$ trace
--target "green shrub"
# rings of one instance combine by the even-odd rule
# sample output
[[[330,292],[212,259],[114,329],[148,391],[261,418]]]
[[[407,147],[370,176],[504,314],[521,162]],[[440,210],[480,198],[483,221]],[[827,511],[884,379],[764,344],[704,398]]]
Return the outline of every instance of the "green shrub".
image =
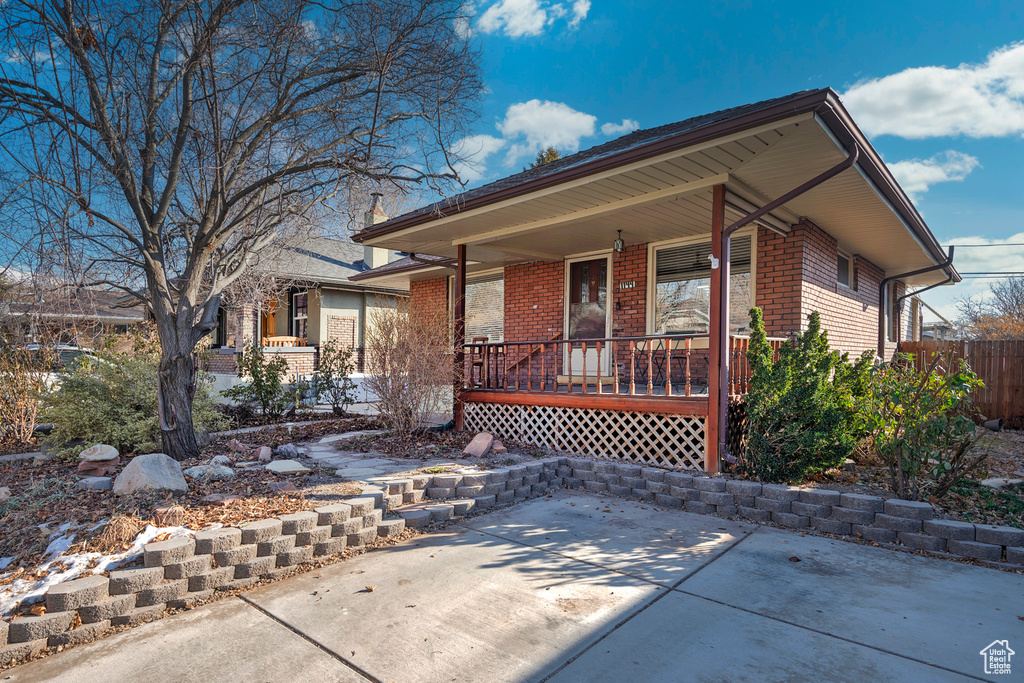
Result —
[[[819,313],[809,314],[809,328],[792,344],[783,344],[777,360],[773,360],[774,351],[766,338],[761,310],[754,307],[751,312],[752,330],[748,354],[752,375],[749,392],[746,398],[747,446],[740,463],[744,471],[757,479],[770,482],[797,482],[810,475],[837,467],[851,454],[862,434],[858,429],[856,401],[866,393],[873,353],[867,352],[851,365],[847,355],[829,349],[827,334],[821,330]]]
[[[973,394],[983,383],[961,358],[952,363],[943,355],[936,356],[925,371],[916,370],[911,355],[899,354],[891,362],[880,365],[873,372],[871,391],[861,410],[861,419],[875,449],[890,470],[890,488],[903,499],[917,500],[926,492],[941,498],[954,485],[982,463],[986,453],[972,454],[972,449],[980,438],[972,418],[974,411]]]
[[[287,369],[287,362],[283,356],[274,354],[269,359],[261,346],[250,343],[245,345],[237,363],[238,377],[249,379],[246,383],[235,386],[222,392],[223,395],[242,404],[259,407],[263,417],[277,418],[296,404],[294,395],[290,395],[283,382]]]
[[[355,401],[355,384],[349,376],[355,371],[352,349],[344,348],[334,340],[330,340],[320,346],[318,368],[313,379],[313,388],[317,397],[329,404],[336,415],[343,415]]]
[[[97,443],[105,443],[113,446],[123,453],[145,453],[159,450],[161,441],[157,400],[157,372],[159,354],[151,348],[136,353],[95,352],[95,360],[83,355],[61,379],[59,388],[45,397],[45,416],[55,425],[46,443],[60,457],[72,457],[84,448]],[[198,373],[193,408],[193,417],[196,430],[214,431],[225,426],[225,419],[216,409],[210,380],[205,373]],[[80,446],[76,442],[80,439],[85,440]]]

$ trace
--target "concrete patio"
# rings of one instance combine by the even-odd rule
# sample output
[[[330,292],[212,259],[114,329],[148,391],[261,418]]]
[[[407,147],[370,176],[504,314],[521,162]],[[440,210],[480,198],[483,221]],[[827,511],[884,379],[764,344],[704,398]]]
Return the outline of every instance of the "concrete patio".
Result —
[[[1024,576],[893,551],[576,492],[563,492],[474,518],[386,550],[371,553],[150,624],[5,672],[3,681],[279,681],[431,681],[936,680],[986,679],[979,651],[994,640],[1008,639],[1011,647],[1024,643],[1024,623],[1018,619],[1024,599]]]

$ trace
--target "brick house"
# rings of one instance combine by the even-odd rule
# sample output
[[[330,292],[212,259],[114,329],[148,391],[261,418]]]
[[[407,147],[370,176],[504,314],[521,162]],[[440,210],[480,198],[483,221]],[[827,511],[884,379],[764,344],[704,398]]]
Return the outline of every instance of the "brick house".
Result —
[[[410,288],[413,307],[447,307],[452,313],[463,379],[455,407],[456,425],[565,450],[622,457],[643,463],[717,471],[721,457],[728,457],[730,395],[745,391],[750,306],[762,308],[768,333],[777,346],[806,328],[808,313],[818,311],[834,347],[857,355],[868,349],[888,358],[913,324],[903,305],[909,291],[960,279],[946,253],[831,88],[743,106],[628,135],[367,228],[353,237],[359,243],[409,252],[408,257],[352,277],[354,281]]]
[[[208,367],[219,391],[244,380],[237,377],[236,358],[245,345],[258,340],[266,353],[284,357],[288,364],[288,381],[315,371],[320,345],[332,339],[355,351],[357,375],[362,372],[364,338],[367,322],[375,308],[394,305],[396,300],[408,297],[408,287],[389,288],[370,283],[353,283],[348,278],[397,258],[397,254],[387,250],[324,237],[310,237],[284,249],[273,261],[271,274],[286,285],[280,295],[266,302],[222,307],[218,315],[218,328],[212,333],[213,347]],[[382,216],[375,203],[374,208],[380,220]]]

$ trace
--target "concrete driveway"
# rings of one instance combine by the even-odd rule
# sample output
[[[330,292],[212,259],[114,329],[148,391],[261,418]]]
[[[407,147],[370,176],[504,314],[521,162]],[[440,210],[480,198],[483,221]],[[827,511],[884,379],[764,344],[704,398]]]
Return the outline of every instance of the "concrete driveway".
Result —
[[[687,513],[563,490],[555,495],[468,520],[447,530],[286,580],[8,671],[1,680],[22,682],[60,680],[108,683],[123,681],[553,681],[832,680],[841,681],[985,679],[980,651],[996,639],[1024,652],[1024,576]],[[1010,679],[1024,679],[1024,653],[1019,663]]]

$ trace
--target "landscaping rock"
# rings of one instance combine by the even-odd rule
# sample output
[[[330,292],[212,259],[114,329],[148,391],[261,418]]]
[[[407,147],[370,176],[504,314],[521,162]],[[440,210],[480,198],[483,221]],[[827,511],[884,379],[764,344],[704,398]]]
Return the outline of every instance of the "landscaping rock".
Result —
[[[294,444],[288,443],[290,444],[284,444],[274,449],[273,454],[278,457],[292,459],[300,456],[300,451]]]
[[[268,489],[274,492],[292,492],[297,490],[297,488],[290,480],[285,482],[272,482],[268,485]]]
[[[11,497],[11,493],[9,487],[3,486],[5,487],[0,487],[0,501],[6,500]]]
[[[185,512],[183,507],[179,505],[171,505],[161,504],[154,508],[154,521],[156,525],[160,527],[175,526],[181,526],[184,522],[184,516]]]
[[[463,455],[470,457],[482,457],[489,453],[494,443],[494,436],[486,432],[481,432],[476,435],[463,451]]]
[[[221,465],[199,465],[187,469],[182,473],[187,477],[192,479],[207,480],[218,480],[231,479],[236,476],[234,471],[229,467]]]
[[[117,459],[120,455],[117,449],[112,446],[104,444],[96,444],[80,452],[79,457],[79,461],[95,461],[102,462]]]
[[[109,460],[99,461],[93,460],[80,462],[77,468],[77,474],[84,476],[104,476],[115,473],[121,461],[119,456]]]
[[[201,498],[201,502],[224,507],[229,505],[233,502],[241,500],[240,496],[225,494],[210,494]]]
[[[492,444],[490,451],[491,454],[499,455],[507,453],[508,450],[501,441],[495,440]]]
[[[999,489],[1024,482],[1024,479],[1012,478],[1000,478],[991,478],[983,480],[980,483],[984,486],[995,489]]]
[[[197,430],[196,433],[196,439],[197,445],[201,448],[208,446],[212,443],[212,438],[209,433],[205,430]]]
[[[87,477],[76,482],[75,487],[80,490],[111,490],[112,486],[112,478],[105,476],[97,476],[95,477]]]
[[[224,455],[219,455],[213,457],[210,462],[211,466],[212,465],[232,466],[232,460],[228,457]]]
[[[297,461],[288,459],[290,460],[285,460],[273,461],[266,465],[266,469],[269,471],[282,474],[297,474],[310,472],[311,470]]]
[[[243,444],[236,439],[231,439],[228,444],[228,449],[233,452],[246,455],[251,454],[253,449],[250,447]]]
[[[269,447],[263,446],[258,449],[256,453],[257,461],[262,462],[270,462],[272,459],[272,451]]]
[[[187,485],[178,462],[163,453],[153,453],[134,457],[114,481],[112,489],[114,493],[119,495],[135,493],[141,491],[168,491],[174,494],[184,494],[187,490]]]

